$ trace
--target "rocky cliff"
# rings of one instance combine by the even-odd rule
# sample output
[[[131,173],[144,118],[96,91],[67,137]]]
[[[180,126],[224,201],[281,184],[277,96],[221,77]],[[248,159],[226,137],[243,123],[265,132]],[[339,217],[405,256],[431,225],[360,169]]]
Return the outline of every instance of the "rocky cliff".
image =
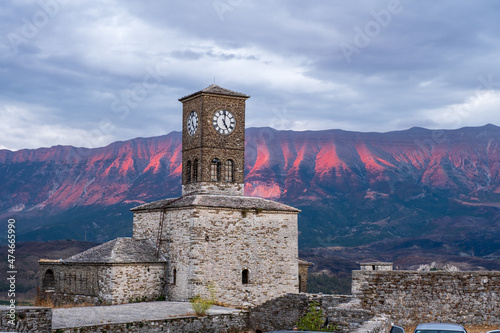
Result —
[[[246,163],[245,194],[251,196],[261,196],[296,206],[303,211],[299,217],[300,243],[302,247],[354,246],[395,239],[430,240],[433,248],[447,246],[457,254],[472,256],[498,256],[500,244],[500,128],[493,125],[486,126],[453,130],[430,130],[419,128],[387,133],[363,133],[338,130],[296,132],[275,130],[268,128],[249,128],[246,133]],[[149,201],[180,195],[181,151],[181,133],[175,132],[159,137],[134,139],[94,149],[65,146],[16,151],[0,150],[0,213],[3,224],[9,216],[18,219],[20,240],[39,240],[69,238],[102,241],[131,233],[131,215],[127,208]]]

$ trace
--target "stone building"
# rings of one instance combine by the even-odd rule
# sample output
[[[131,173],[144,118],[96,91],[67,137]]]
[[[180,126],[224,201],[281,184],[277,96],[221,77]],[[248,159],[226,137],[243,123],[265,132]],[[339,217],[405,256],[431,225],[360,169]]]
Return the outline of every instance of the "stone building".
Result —
[[[55,305],[70,304],[119,304],[133,302],[140,300],[154,300],[163,299],[166,269],[166,262],[162,256],[156,259],[154,245],[146,240],[138,240],[131,238],[118,238],[63,260],[43,260],[39,262],[41,273],[40,289],[42,297],[50,299]]]
[[[250,307],[285,294],[299,292],[299,275],[297,209],[280,203],[260,198],[244,196],[245,100],[250,96],[222,88],[214,84],[200,91],[179,99],[183,103],[182,194],[180,198],[165,199],[133,208],[133,237],[114,240],[62,261],[56,262],[40,261],[42,274],[41,291],[58,302],[79,302],[83,300],[91,303],[104,302],[113,304],[126,303],[136,298],[155,299],[163,296],[170,301],[186,301],[197,295],[209,295],[208,286],[212,286],[220,303],[240,307]],[[302,291],[307,283],[307,263],[302,261],[300,282]]]

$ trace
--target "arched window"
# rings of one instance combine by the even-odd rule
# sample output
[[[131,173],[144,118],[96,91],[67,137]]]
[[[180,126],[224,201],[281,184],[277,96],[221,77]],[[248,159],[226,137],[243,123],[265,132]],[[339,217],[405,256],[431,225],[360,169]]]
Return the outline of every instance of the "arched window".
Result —
[[[173,269],[172,284],[175,285],[176,285],[176,278],[177,272],[175,268]]]
[[[186,166],[186,182],[189,183],[191,182],[191,161],[187,161]]]
[[[43,277],[43,287],[44,291],[50,290],[54,290],[55,288],[55,279],[53,271],[50,269],[48,269],[45,273]]]
[[[249,270],[247,269],[243,269],[242,274],[242,284],[248,284],[249,282]]]
[[[226,162],[225,169],[225,181],[228,182],[234,182],[234,162],[230,159],[229,158]]]
[[[220,181],[220,173],[221,163],[219,159],[215,158],[214,158],[211,163],[211,181]]]
[[[197,182],[198,174],[198,161],[196,158],[193,163],[193,175],[192,180],[193,182]]]

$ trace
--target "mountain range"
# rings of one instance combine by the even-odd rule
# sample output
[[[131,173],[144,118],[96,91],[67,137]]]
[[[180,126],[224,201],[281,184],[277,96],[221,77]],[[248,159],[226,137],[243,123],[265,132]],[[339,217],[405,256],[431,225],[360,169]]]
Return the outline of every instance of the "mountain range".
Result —
[[[366,133],[337,130],[313,131],[280,131],[269,128],[250,128],[246,130],[245,194],[279,201],[299,208],[299,245],[302,250],[320,248],[333,251],[356,248],[371,249],[400,250],[430,253],[445,253],[462,258],[483,258],[493,260],[500,258],[500,127],[489,124],[481,127],[470,127],[453,130],[431,130],[419,128],[383,133]],[[15,218],[18,241],[73,239],[101,242],[120,236],[131,236],[132,216],[128,208],[163,198],[181,196],[181,132],[173,132],[164,136],[133,139],[94,149],[65,146],[14,151],[0,150],[0,224],[6,224],[8,218]]]

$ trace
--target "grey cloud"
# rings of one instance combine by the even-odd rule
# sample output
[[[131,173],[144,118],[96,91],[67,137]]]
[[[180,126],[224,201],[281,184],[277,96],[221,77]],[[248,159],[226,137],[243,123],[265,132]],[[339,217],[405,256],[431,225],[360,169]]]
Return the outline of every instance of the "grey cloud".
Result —
[[[104,4],[96,0],[65,4],[35,36],[20,44],[14,53],[8,33],[22,34],[23,18],[33,21],[33,15],[42,9],[37,2],[5,2],[0,9],[0,50],[7,50],[0,55],[0,111],[19,106],[45,114],[29,125],[34,130],[48,124],[55,132],[40,139],[45,146],[52,136],[55,144],[67,144],[72,129],[83,137],[101,132],[103,140],[124,140],[136,136],[160,135],[180,128],[178,98],[208,86],[215,76],[221,86],[249,93],[247,123],[262,126],[291,126],[295,129],[323,129],[340,124],[346,129],[369,131],[397,130],[415,126],[441,127],[449,125],[427,115],[462,103],[482,92],[499,90],[481,84],[481,78],[500,83],[500,72],[497,64],[500,53],[499,22],[500,4],[492,0],[476,3],[465,1],[399,0],[400,11],[383,20],[390,1],[335,2],[324,0],[312,2],[279,0],[266,2],[242,1],[209,1],[123,1]],[[145,90],[144,83],[148,66],[162,64],[168,73]],[[500,118],[483,106],[477,119],[499,124]],[[359,30],[364,34],[371,27],[369,43],[361,47],[354,42]],[[343,43],[357,47],[348,63],[340,47]],[[10,148],[24,148],[5,138],[9,133],[0,134],[0,143],[9,142]],[[25,123],[9,114],[13,127]],[[284,112],[291,121],[279,122]],[[473,121],[462,116],[463,126]],[[115,37],[123,42],[119,45],[113,45]],[[33,138],[28,144],[33,148],[37,141]]]

